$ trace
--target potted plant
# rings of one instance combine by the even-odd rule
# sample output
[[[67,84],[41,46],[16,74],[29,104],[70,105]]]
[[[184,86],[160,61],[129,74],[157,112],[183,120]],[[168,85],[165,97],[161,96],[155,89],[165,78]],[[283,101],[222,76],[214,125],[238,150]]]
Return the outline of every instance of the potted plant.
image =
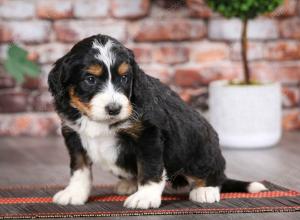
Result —
[[[261,83],[252,81],[251,79],[247,55],[247,46],[248,42],[247,35],[248,20],[256,17],[261,14],[273,11],[278,6],[282,3],[282,0],[245,0],[241,1],[215,0],[207,0],[208,5],[215,11],[220,13],[224,16],[228,18],[236,17],[241,19],[242,23],[241,44],[241,51],[244,75],[244,81],[237,82],[219,81],[212,82],[209,86],[209,94],[210,120],[213,126],[217,131],[219,135],[221,145],[226,147],[245,148],[250,148],[269,147],[274,145],[280,140],[282,132],[281,123],[281,88],[280,83],[276,82]]]

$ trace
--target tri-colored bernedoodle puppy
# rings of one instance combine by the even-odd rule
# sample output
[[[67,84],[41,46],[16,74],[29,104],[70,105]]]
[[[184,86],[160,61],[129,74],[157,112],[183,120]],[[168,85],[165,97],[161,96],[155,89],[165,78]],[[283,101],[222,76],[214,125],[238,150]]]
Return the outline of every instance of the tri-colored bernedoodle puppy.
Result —
[[[54,195],[54,202],[61,204],[70,204],[77,205],[84,204],[88,199],[92,185],[91,167],[93,163],[100,163],[103,168],[118,176],[121,180],[116,186],[116,193],[121,194],[131,194],[124,203],[125,207],[146,209],[159,207],[161,203],[161,196],[167,180],[175,187],[190,185],[191,189],[189,195],[191,201],[203,203],[211,203],[220,201],[220,192],[256,192],[267,190],[263,184],[256,182],[246,182],[229,179],[224,175],[225,162],[219,147],[218,135],[208,122],[194,110],[183,102],[176,93],[156,79],[144,73],[135,61],[133,52],[111,37],[104,35],[95,35],[78,42],[67,54],[58,60],[48,76],[49,87],[54,99],[56,110],[62,121],[62,133],[70,155],[71,177],[68,187]]]

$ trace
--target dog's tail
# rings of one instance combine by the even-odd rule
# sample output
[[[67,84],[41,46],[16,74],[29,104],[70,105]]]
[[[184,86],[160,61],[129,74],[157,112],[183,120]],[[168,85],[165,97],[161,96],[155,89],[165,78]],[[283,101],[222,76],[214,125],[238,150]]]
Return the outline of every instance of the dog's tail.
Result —
[[[221,192],[244,192],[255,193],[268,190],[266,186],[261,183],[257,182],[249,182],[237,180],[231,179],[226,179],[224,183],[222,184],[221,188]]]

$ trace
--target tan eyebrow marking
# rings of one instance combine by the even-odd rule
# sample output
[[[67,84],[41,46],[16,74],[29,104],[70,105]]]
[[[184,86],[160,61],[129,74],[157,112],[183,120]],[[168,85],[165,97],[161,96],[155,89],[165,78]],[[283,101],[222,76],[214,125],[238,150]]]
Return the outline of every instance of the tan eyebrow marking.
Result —
[[[101,65],[97,64],[95,64],[88,66],[88,68],[86,70],[87,72],[91,74],[96,76],[100,76],[101,75],[103,71],[102,71],[103,69]]]
[[[127,63],[123,62],[118,68],[118,74],[121,76],[125,75],[129,68],[129,65]]]

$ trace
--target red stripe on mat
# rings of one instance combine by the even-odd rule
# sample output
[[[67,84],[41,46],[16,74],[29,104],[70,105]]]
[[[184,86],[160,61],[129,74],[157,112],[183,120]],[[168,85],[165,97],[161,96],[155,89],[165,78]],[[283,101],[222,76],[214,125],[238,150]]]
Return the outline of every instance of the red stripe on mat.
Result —
[[[285,207],[277,206],[274,207],[270,206],[265,206],[263,207],[239,208],[196,208],[174,209],[169,209],[161,210],[163,209],[140,210],[131,210],[113,211],[83,212],[76,212],[54,213],[46,213],[24,214],[8,214],[0,215],[0,217],[8,218],[27,217],[25,218],[32,217],[67,217],[82,217],[103,216],[112,216],[110,215],[116,216],[121,215],[125,216],[132,215],[137,215],[170,214],[203,214],[215,212],[224,213],[238,213],[261,212],[270,212],[276,210],[288,211],[291,210],[300,210],[300,206],[283,206]]]
[[[221,199],[225,199],[246,198],[265,198],[284,197],[288,197],[299,196],[300,192],[292,191],[268,191],[270,192],[248,193],[222,193],[221,195]],[[9,204],[30,203],[52,203],[52,198],[50,197],[20,197],[16,198],[0,198],[0,204]],[[111,195],[109,196],[95,196],[90,198],[89,201],[106,202],[123,202],[128,197],[126,196]],[[166,201],[183,200],[187,200],[188,198],[187,196],[183,195],[176,195],[174,196],[164,196],[163,195],[162,200]]]

